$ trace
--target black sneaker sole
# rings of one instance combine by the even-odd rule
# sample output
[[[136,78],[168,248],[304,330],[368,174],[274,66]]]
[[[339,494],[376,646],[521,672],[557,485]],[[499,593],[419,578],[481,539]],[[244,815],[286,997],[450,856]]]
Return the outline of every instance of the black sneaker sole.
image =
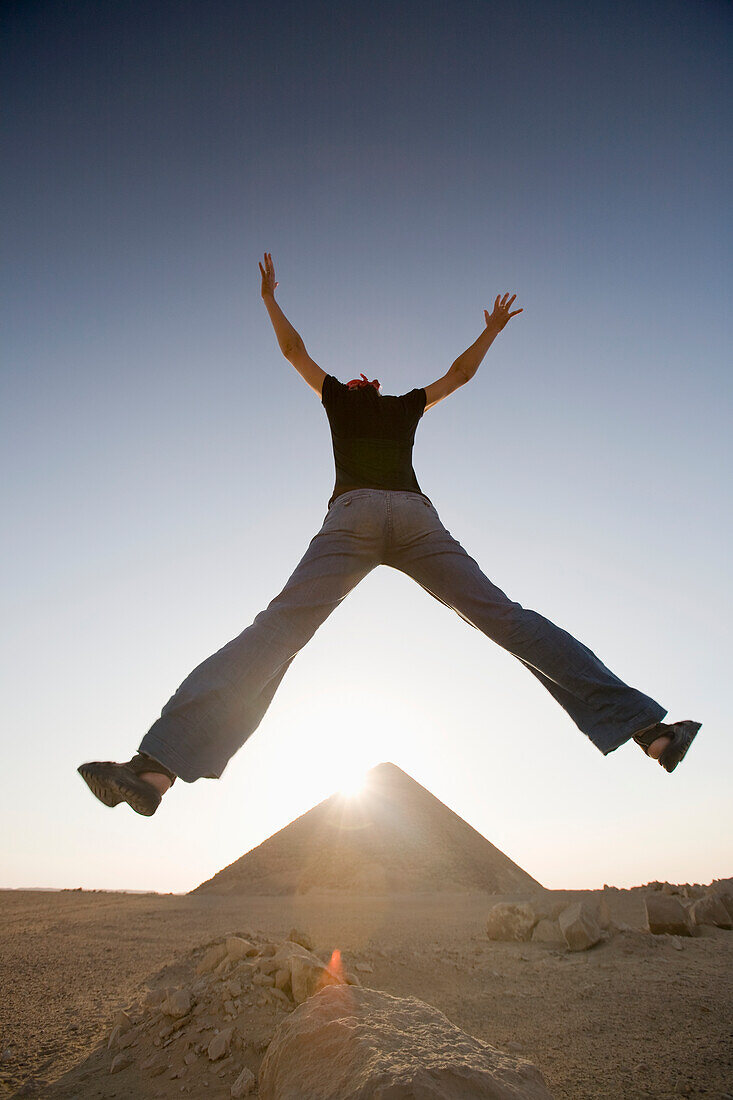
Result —
[[[124,765],[112,762],[91,762],[80,766],[77,770],[97,799],[108,807],[114,807],[124,801],[137,813],[144,816],[152,816],[156,811],[161,801],[161,795],[153,785],[141,779]]]

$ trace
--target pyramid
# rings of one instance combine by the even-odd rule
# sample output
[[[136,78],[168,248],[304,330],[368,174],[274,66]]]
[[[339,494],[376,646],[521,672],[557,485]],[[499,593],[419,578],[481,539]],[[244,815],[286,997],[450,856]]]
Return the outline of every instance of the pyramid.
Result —
[[[363,791],[354,798],[335,793],[190,892],[195,893],[269,895],[289,895],[313,893],[349,893],[368,894],[483,891],[498,894],[537,890],[540,884],[416,781],[392,763],[382,763],[369,771]]]

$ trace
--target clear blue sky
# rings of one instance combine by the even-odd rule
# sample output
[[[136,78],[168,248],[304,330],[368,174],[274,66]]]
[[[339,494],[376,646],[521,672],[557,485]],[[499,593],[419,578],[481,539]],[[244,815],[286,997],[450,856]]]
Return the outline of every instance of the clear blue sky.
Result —
[[[730,825],[731,415],[731,4],[709,0],[340,3],[104,2],[3,4],[4,229],[2,423],[2,779],[0,827],[7,838],[0,885],[189,889],[329,794],[351,767],[393,759],[547,886],[627,885],[655,878],[704,881],[733,873]],[[392,394],[430,383],[477,337],[497,293],[514,292],[523,311],[496,340],[474,380],[424,416],[416,435],[415,472],[448,527],[502,589],[580,637],[621,677],[704,727],[688,760],[670,777],[632,745],[604,759],[518,663],[398,573],[380,568],[362,583],[296,659],[264,721],[218,782],[178,783],[154,819],[99,806],[74,770],[84,759],[127,759],[190,668],[242,630],[283,586],[322,521],[334,479],[328,424],[319,401],[280,354],[260,294],[259,258],[273,252],[280,304],[323,369],[345,381],[362,371]]]

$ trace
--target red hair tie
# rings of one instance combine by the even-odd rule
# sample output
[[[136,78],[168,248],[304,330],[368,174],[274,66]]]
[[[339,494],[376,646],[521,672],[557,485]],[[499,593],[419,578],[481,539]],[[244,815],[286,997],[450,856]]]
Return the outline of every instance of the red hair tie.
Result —
[[[378,380],[369,381],[366,376],[362,373],[359,379],[355,379],[348,382],[347,385],[349,389],[357,389],[372,386],[378,391],[380,384]]]

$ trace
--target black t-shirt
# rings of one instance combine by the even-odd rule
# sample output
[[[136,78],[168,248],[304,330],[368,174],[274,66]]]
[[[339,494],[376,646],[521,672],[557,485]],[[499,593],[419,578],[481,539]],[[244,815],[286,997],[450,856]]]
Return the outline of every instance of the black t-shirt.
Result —
[[[326,411],[331,429],[336,474],[335,487],[328,506],[341,494],[355,488],[368,488],[411,491],[421,493],[412,464],[412,452],[416,427],[425,410],[426,396],[424,388],[414,389],[401,396],[380,395],[372,386],[351,389],[328,374],[323,382],[322,403]]]

